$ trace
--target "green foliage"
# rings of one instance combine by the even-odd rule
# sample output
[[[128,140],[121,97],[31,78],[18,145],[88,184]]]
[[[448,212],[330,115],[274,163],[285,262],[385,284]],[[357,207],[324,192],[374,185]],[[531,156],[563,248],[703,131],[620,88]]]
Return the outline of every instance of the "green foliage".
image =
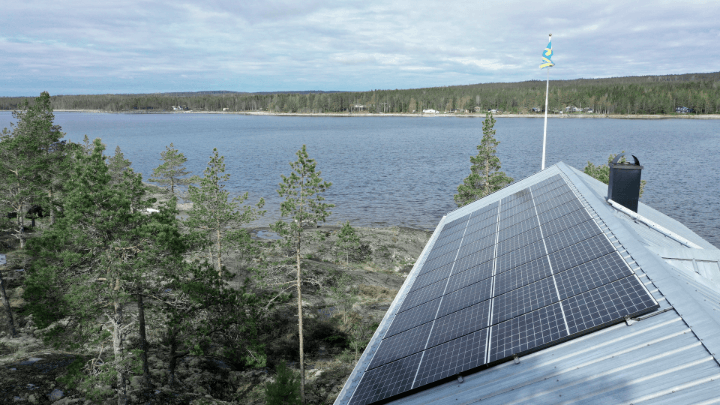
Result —
[[[609,164],[614,160],[617,155],[615,154],[611,154],[608,159],[608,163],[601,165],[595,165],[589,161],[584,169],[584,173],[606,184],[609,184],[609,172],[610,174]],[[646,182],[645,180],[641,180],[639,198],[643,195]],[[623,156],[619,162],[624,163],[628,160]]]
[[[335,245],[339,253],[344,253],[346,260],[346,264],[349,264],[350,255],[355,256],[362,244],[361,240],[355,229],[351,226],[349,221],[346,221],[338,233],[338,238]]]
[[[20,242],[20,247],[24,249],[26,237],[25,233],[24,214],[33,205],[42,205],[48,213],[51,206],[50,192],[54,175],[58,168],[57,150],[56,146],[64,135],[59,126],[53,124],[54,116],[49,94],[43,91],[31,106],[26,99],[20,106],[21,109],[13,112],[13,116],[17,121],[10,132],[6,127],[0,135],[0,212],[18,212],[17,219],[13,221],[2,221],[1,225],[10,229],[12,234]]]
[[[274,224],[272,228],[278,234],[285,237],[287,242],[297,244],[298,252],[302,233],[305,226],[315,225],[320,222],[324,222],[331,213],[328,209],[335,206],[324,202],[324,197],[320,194],[325,192],[333,184],[325,181],[320,177],[321,172],[316,170],[317,162],[309,157],[304,144],[302,149],[297,152],[298,160],[290,163],[293,172],[288,176],[281,175],[283,181],[279,185],[278,194],[286,199],[281,203],[281,215],[292,220],[289,222],[279,221]]]
[[[190,172],[186,170],[185,165],[187,158],[174,147],[172,143],[166,147],[166,151],[161,152],[161,159],[163,163],[153,170],[153,174],[149,181],[168,186],[171,193],[175,194],[175,187],[198,183],[199,179],[196,175],[186,179]]]
[[[265,397],[267,405],[298,405],[302,403],[300,396],[300,386],[301,382],[296,374],[286,366],[285,361],[279,363],[276,369],[276,377],[274,382],[269,382],[266,384]]]
[[[121,182],[123,178],[123,172],[131,166],[131,162],[125,158],[119,146],[117,146],[115,150],[115,154],[109,158],[107,162],[108,170],[111,176],[111,184],[117,184]]]
[[[312,113],[330,113],[349,112],[354,104],[363,104],[370,113],[408,113],[430,108],[440,111],[448,111],[452,108],[473,110],[476,106],[482,111],[493,109],[517,113],[529,112],[532,108],[545,106],[545,80],[534,80],[514,83],[490,83],[401,90],[377,90],[362,92],[336,92],[328,93],[312,92],[257,94],[245,94],[229,92],[175,93],[162,94],[53,96],[52,101],[54,108],[67,109],[100,109],[110,111],[171,110],[171,106],[182,105],[197,111],[222,111],[225,107],[232,111],[266,111]],[[558,111],[567,106],[592,108],[596,114],[675,114],[675,108],[681,106],[691,108],[698,114],[720,113],[720,72],[715,73],[622,77],[598,79],[552,80],[550,84],[549,111]],[[13,109],[25,101],[23,97],[0,98],[0,109]]]
[[[330,293],[339,308],[342,312],[342,319],[343,325],[347,325],[348,321],[348,315],[352,309],[355,303],[359,301],[358,295],[359,291],[357,287],[354,283],[354,279],[349,274],[337,271],[332,274],[333,285],[330,288]]]
[[[496,155],[496,149],[500,142],[494,138],[495,133],[494,126],[496,121],[493,117],[491,113],[488,112],[483,123],[483,137],[480,144],[477,147],[479,153],[475,156],[470,158],[471,164],[471,173],[458,188],[458,193],[454,197],[456,204],[461,207],[480,199],[494,192],[499,190],[512,183],[513,178],[506,176],[504,172],[500,171],[501,166],[500,160]]]
[[[263,216],[265,212],[260,210],[264,205],[264,199],[260,199],[256,206],[242,205],[248,198],[248,192],[236,197],[231,200],[228,192],[225,188],[225,184],[229,179],[230,175],[225,173],[224,157],[219,156],[218,149],[214,149],[209,163],[200,182],[200,187],[189,186],[189,198],[193,205],[184,224],[195,237],[195,241],[200,247],[209,246],[209,261],[214,264],[218,273],[222,271],[222,258],[232,249],[236,249],[244,253],[254,250],[255,246],[247,230],[241,227]]]

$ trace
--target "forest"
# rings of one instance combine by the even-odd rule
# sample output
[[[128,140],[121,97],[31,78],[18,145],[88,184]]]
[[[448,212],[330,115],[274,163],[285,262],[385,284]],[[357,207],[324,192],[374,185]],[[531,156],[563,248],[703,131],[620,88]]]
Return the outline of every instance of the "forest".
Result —
[[[17,122],[0,133],[0,357],[0,397],[33,403],[193,403],[294,403],[317,404],[332,403],[430,235],[426,231],[396,228],[378,229],[354,228],[349,222],[329,225],[333,206],[322,197],[331,184],[322,180],[321,166],[304,147],[296,153],[297,160],[278,172],[282,219],[262,231],[276,236],[262,239],[248,224],[265,214],[262,196],[231,196],[225,187],[230,178],[219,150],[215,149],[203,173],[191,174],[185,168],[186,157],[171,144],[158,153],[158,165],[150,178],[143,179],[119,148],[109,154],[99,138],[76,143],[63,140],[62,128],[55,124],[50,95],[45,92],[12,113]]]
[[[259,111],[279,113],[420,113],[427,108],[442,112],[483,112],[491,108],[508,113],[530,113],[544,111],[545,81],[527,81],[514,83],[493,83],[399,90],[376,90],[360,92],[298,92],[276,93],[244,93],[225,91],[187,93],[76,95],[58,95],[50,97],[52,108],[60,110],[97,110],[111,112],[166,112],[175,110],[248,112]],[[590,109],[596,114],[674,114],[678,113],[711,114],[720,113],[720,72],[691,74],[567,80],[551,80],[548,112],[559,112],[571,107],[586,111]],[[0,110],[13,110],[32,97],[1,97]]]

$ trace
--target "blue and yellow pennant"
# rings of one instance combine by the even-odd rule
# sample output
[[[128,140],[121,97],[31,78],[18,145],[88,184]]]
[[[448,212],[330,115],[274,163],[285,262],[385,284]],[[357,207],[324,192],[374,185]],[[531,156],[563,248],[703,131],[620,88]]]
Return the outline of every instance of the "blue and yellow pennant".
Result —
[[[553,56],[553,52],[551,42],[550,40],[549,42],[542,54],[542,57],[543,63],[538,67],[543,68],[555,66],[551,58]]]

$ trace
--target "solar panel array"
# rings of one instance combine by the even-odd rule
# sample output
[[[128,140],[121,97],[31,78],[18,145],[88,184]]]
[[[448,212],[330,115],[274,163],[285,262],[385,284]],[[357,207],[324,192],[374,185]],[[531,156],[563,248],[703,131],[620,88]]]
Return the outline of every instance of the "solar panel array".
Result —
[[[657,309],[658,305],[601,230],[563,179],[557,175],[445,224],[349,402],[354,405],[373,403],[475,368],[538,350],[613,323]]]

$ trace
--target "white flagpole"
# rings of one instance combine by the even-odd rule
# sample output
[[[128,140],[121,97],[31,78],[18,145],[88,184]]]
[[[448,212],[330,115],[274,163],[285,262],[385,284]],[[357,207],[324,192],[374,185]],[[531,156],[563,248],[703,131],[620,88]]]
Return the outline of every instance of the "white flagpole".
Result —
[[[541,170],[544,170],[545,166],[545,156],[546,144],[547,122],[548,99],[549,83],[549,71],[550,67],[547,67],[547,72],[546,95],[545,106],[544,129],[543,142],[542,155],[542,159]],[[550,43],[552,34],[549,34],[549,41]]]

